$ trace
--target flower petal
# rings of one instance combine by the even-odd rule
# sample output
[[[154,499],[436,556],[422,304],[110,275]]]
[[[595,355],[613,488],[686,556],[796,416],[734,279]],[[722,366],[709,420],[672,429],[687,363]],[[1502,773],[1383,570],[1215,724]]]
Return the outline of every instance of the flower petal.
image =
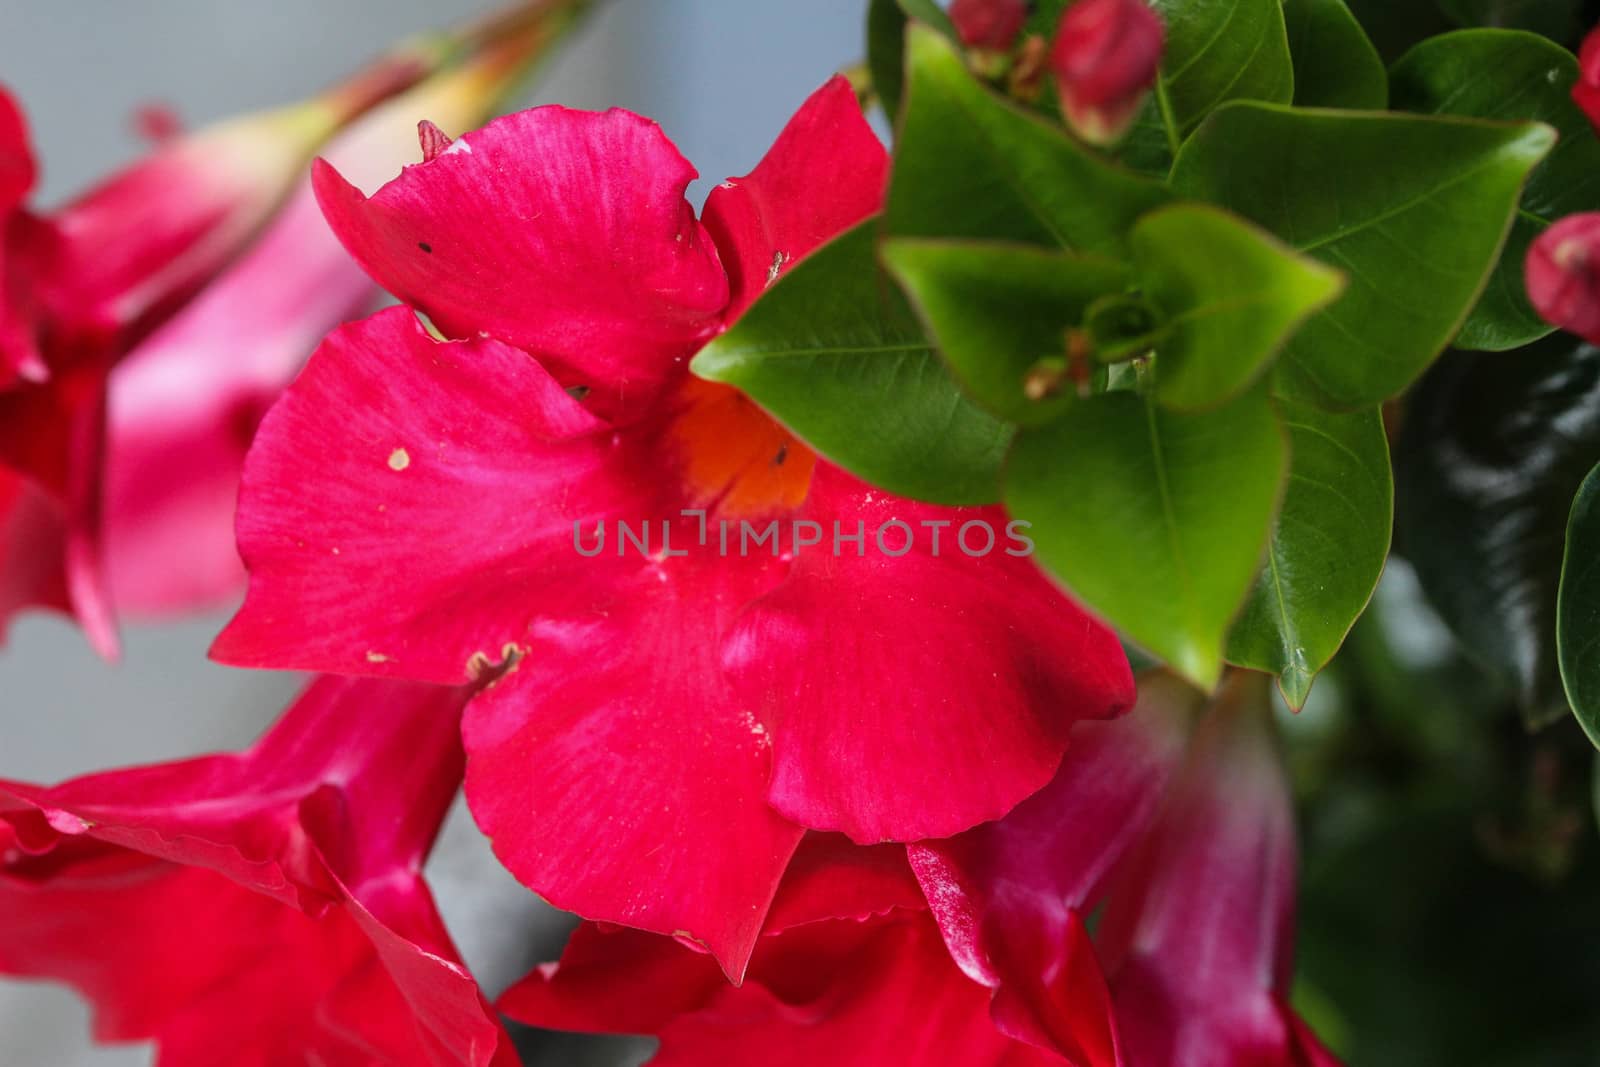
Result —
[[[25,117],[16,99],[0,85],[0,390],[21,379],[40,381],[49,374],[36,345],[30,297],[26,290],[25,268],[16,262],[20,249],[13,247],[19,242],[12,235],[13,219],[19,229],[27,228],[30,220],[18,218],[19,210],[34,185],[36,169]]]
[[[0,862],[0,972],[69,981],[94,1002],[101,1040],[155,1039],[166,1067],[203,1067],[223,1060],[259,1067],[312,1061],[334,1067],[369,1067],[373,1064],[502,1067],[516,1063],[509,1043],[454,951],[420,876],[420,865],[457,788],[462,758],[455,727],[465,691],[326,678],[313,684],[273,730],[248,752],[98,774],[48,789],[0,782],[0,819],[16,846]]]
[[[681,374],[684,361],[711,330],[727,301],[727,281],[712,245],[682,194],[696,173],[654,123],[625,111],[592,113],[543,106],[502,118],[460,139],[434,160],[411,167],[368,199],[324,163],[314,170],[316,189],[330,225],[374,279],[399,297],[419,307],[450,337],[477,337],[481,332],[535,353],[565,385],[590,387],[589,407],[606,415],[641,409],[664,383]]]
[[[407,308],[393,308],[332,333],[263,422],[246,463],[238,519],[239,547],[252,577],[246,603],[212,648],[214,658],[236,665],[329,670],[460,684],[525,645],[534,618],[587,595],[616,562],[611,556],[586,560],[574,550],[574,522],[653,514],[651,468],[565,393],[529,355],[496,341],[437,342],[426,334]]]
[[[4,636],[5,627],[14,614],[27,607],[46,607],[65,612],[71,609],[65,577],[65,517],[57,503],[26,479],[0,467],[0,639]]]
[[[536,623],[526,658],[470,705],[462,730],[469,757],[466,794],[474,816],[511,873],[557,906],[590,918],[693,939],[706,946],[735,981],[742,975],[780,879],[803,832],[771,811],[763,800],[770,758],[767,731],[730,692],[716,665],[717,638],[739,607],[774,581],[774,560],[691,557],[649,563],[612,588],[612,596],[563,618]]]
[[[1278,1000],[1291,979],[1296,847],[1291,797],[1274,738],[1268,676],[1241,672],[1233,676],[1195,732],[1186,762],[1171,787],[1155,825],[1125,862],[1112,887],[1098,936],[1117,1007],[1119,1026],[1129,1067],[1208,1067],[1213,1064],[1295,1066],[1299,1043]]]
[[[815,1000],[801,1004],[786,1003],[761,983],[752,982],[739,989],[724,988],[706,1010],[681,1017],[661,1032],[661,1049],[652,1067],[703,1067],[706,1063],[740,1067],[813,1067],[820,1062],[842,1067],[878,1067],[890,1063],[907,1067],[1045,1067],[1062,1062],[1056,1057],[1011,1040],[998,1032],[988,1017],[986,992],[950,965],[931,923],[921,916],[873,927],[858,948],[832,970],[832,988]]]
[[[758,166],[745,177],[728,179],[709,194],[703,220],[715,242],[729,276],[732,297],[726,318],[731,322],[788,268],[825,242],[880,210],[888,176],[888,155],[866,120],[850,82],[838,75],[812,95],[796,113]]]
[[[1026,559],[1007,554],[1006,519],[998,509],[953,509],[915,503],[872,489],[829,464],[818,463],[805,513],[823,529],[823,543],[800,555],[786,584],[746,610],[725,643],[725,661],[748,700],[772,719],[774,768],[770,800],[781,813],[813,829],[838,830],[863,843],[945,837],[1004,814],[1054,776],[1074,720],[1117,715],[1133,702],[1132,676],[1115,637],[1056,591]],[[832,540],[838,530],[866,535],[862,546]],[[989,554],[974,559],[959,544],[978,552],[986,541],[991,536]]]

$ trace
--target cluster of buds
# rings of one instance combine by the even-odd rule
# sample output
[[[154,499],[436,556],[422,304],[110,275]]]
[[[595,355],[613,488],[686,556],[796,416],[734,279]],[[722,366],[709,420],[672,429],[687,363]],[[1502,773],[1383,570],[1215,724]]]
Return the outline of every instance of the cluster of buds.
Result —
[[[1028,98],[1036,93],[1044,73],[1053,77],[1063,118],[1080,137],[1094,145],[1112,145],[1126,133],[1156,81],[1164,42],[1163,22],[1145,0],[1076,0],[1065,10],[1051,43],[1024,33],[1032,6],[1025,0],[954,0],[949,13],[957,33],[980,69],[998,71],[1009,69],[1011,92]]]

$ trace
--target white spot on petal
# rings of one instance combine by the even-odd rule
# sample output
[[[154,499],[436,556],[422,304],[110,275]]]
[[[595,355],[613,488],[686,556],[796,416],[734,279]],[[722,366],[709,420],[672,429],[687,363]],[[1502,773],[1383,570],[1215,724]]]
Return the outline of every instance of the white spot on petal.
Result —
[[[410,465],[410,456],[406,449],[402,448],[397,448],[390,455],[387,462],[389,467],[395,471],[403,471]]]

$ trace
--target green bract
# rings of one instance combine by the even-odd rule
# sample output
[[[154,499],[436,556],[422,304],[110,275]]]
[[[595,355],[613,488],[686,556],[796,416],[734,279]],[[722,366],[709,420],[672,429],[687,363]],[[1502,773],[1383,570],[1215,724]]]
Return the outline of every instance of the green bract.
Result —
[[[1093,300],[1128,286],[1129,268],[1113,261],[1017,245],[896,238],[884,246],[884,262],[906,290],[958,378],[981,404],[998,415],[1025,426],[1057,418],[1073,400],[1069,394],[1031,400],[1026,393],[1027,372],[1043,359],[1062,357],[1066,331],[1080,324]]]
[[[1413,48],[1393,67],[1392,80],[1395,106],[1406,110],[1509,120],[1540,120],[1559,132],[1557,145],[1529,177],[1507,247],[1479,303],[1455,340],[1458,347],[1502,350],[1526,344],[1552,331],[1534,312],[1524,292],[1522,265],[1529,245],[1548,224],[1565,215],[1600,207],[1600,144],[1569,94],[1578,77],[1577,60],[1565,49],[1531,33],[1501,30],[1469,30],[1434,37]]]
[[[1174,149],[1213,110],[1232,99],[1288,103],[1293,99],[1295,79],[1281,0],[1152,0],[1166,25],[1166,40],[1157,92],[1161,116],[1169,131]]]
[[[1307,316],[1335,300],[1344,283],[1340,273],[1292,251],[1270,236],[1214,207],[1179,204],[1147,214],[1132,230],[1133,257],[1141,291],[1162,316],[1156,341],[1159,357],[1154,395],[1165,405],[1186,410],[1212,407],[1234,395],[1254,381]]]
[[[1294,109],[1246,102],[1221,108],[1184,147],[1174,166],[1173,185],[1184,195],[1221,204],[1269,229],[1290,245],[1346,272],[1350,283],[1339,301],[1309,321],[1288,344],[1278,386],[1287,396],[1351,410],[1379,403],[1412,382],[1452,338],[1476,300],[1499,253],[1528,173],[1555,142],[1551,128],[1535,123],[1508,124],[1410,115]]]
[[[1600,467],[1595,468],[1583,482],[1573,502],[1567,531],[1560,583],[1557,622],[1557,641],[1561,674],[1567,696],[1575,715],[1592,742],[1600,748]]]
[[[1343,0],[1285,0],[1283,9],[1295,71],[1294,102],[1297,106],[1382,110],[1388,101],[1388,81],[1382,59]]]
[[[1084,603],[1117,623],[1124,632],[1202,687],[1213,687],[1219,676],[1227,628],[1256,574],[1270,530],[1289,456],[1284,433],[1265,393],[1258,389],[1217,410],[1195,414],[1170,412],[1131,392],[1110,393],[1085,400],[1057,422],[1020,433],[1006,468],[1004,500],[1014,514],[1030,522],[1039,557]]]
[[[1324,412],[1312,406],[1279,401],[1279,409],[1290,435],[1291,463],[1287,489],[1263,569],[1228,639],[1227,658],[1235,664],[1278,674],[1283,698],[1295,709],[1303,704],[1316,674],[1331,660],[1373,593],[1389,552],[1394,492],[1383,422],[1376,410],[1345,414]]]
[[[974,79],[954,45],[938,33],[914,22],[907,31],[907,79],[885,221],[886,232],[896,236],[955,237],[1048,244],[1080,252],[1125,253],[1130,226],[1142,213],[1172,197],[1162,184],[1121,169],[1072,139],[1059,125],[1005,100]]]
[[[904,299],[876,267],[872,220],[851,230],[795,265],[725,333],[703,348],[691,364],[696,375],[736,386],[769,410],[810,446],[862,477],[899,494],[953,504],[983,503],[997,498],[996,474],[1012,430],[967,401],[931,348]]]

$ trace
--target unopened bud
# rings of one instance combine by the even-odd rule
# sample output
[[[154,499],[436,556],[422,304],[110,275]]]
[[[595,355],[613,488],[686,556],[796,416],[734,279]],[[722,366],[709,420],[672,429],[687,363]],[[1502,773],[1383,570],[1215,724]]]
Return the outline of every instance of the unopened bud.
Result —
[[[1138,113],[1146,94],[1156,81],[1164,38],[1164,24],[1144,0],[1079,0],[1064,13],[1051,51],[1050,66],[1055,76],[1065,119],[1084,140],[1103,146],[1120,138]]]
[[[1578,335],[1593,343],[1600,343],[1600,213],[1584,213],[1563,218],[1545,231],[1531,246],[1525,262],[1525,278],[1528,297],[1540,316],[1553,325]]]

